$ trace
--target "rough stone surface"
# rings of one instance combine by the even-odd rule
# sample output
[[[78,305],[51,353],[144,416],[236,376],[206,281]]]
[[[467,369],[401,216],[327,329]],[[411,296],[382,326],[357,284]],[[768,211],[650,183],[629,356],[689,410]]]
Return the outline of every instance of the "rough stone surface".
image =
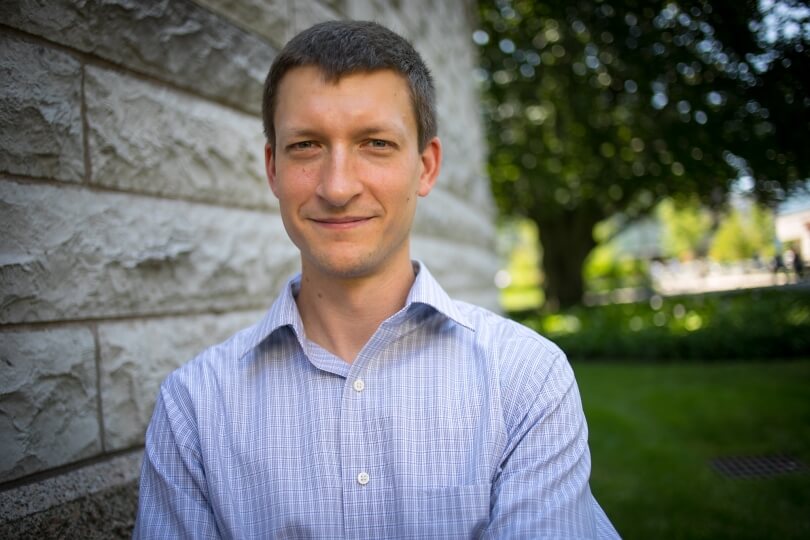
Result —
[[[8,331],[0,333],[0,438],[3,450],[0,454],[0,482],[12,479],[94,455],[101,451],[101,443],[97,402],[94,340],[91,331],[82,327],[34,331]]]
[[[194,0],[195,2],[224,17],[242,28],[261,36],[280,49],[292,35],[292,23],[291,25],[293,5],[292,0]]]
[[[257,322],[263,316],[263,310],[216,315],[131,321],[99,325],[99,336],[101,363],[101,391],[106,450],[115,450],[143,444],[144,433],[151,416],[160,383],[171,371],[190,360],[208,346],[221,342],[236,332]]]
[[[84,176],[81,115],[81,64],[70,55],[8,35],[0,30],[0,103],[0,171],[14,174],[79,182]]]
[[[246,309],[264,305],[298,265],[298,252],[287,238],[279,217],[275,214],[135,196],[0,181],[0,228],[5,232],[0,239],[0,323],[78,319],[155,314],[165,314]]]
[[[102,58],[139,72],[147,74],[252,112],[260,112],[262,82],[276,52],[271,45],[187,0],[162,0],[145,2],[141,0],[85,0],[81,1],[57,0],[45,2],[33,0],[13,0],[0,3],[0,19],[5,24]]]
[[[85,87],[90,157],[93,183],[125,190],[186,198],[224,204],[265,207],[275,206],[275,200],[267,184],[263,160],[264,138],[260,119],[186,94],[107,70],[89,67],[86,73]]]
[[[338,13],[339,2],[321,2],[317,1],[303,2],[296,2],[292,2],[293,27],[287,39],[291,38],[297,33],[317,23],[344,18]]]
[[[90,464],[63,474],[55,476],[0,492],[0,515],[7,520],[15,520],[43,512],[52,508],[81,498],[85,496],[107,491],[117,486],[126,485],[138,480],[143,453],[142,449],[121,454],[99,463]],[[0,532],[0,539],[9,537]]]
[[[444,185],[477,207],[485,219],[490,220],[494,217],[494,209],[488,183],[484,174],[485,145],[481,120],[479,96],[472,75],[476,62],[471,41],[470,26],[463,16],[453,16],[448,12],[435,14],[424,21],[426,35],[414,43],[424,52],[427,62],[442,74],[436,77],[440,129],[439,133],[444,145],[445,168]],[[444,11],[450,10],[449,4],[437,3],[443,6]]]
[[[427,197],[419,200],[417,207],[417,213],[413,227],[413,233],[427,237],[436,237],[491,250],[495,240],[495,227],[492,221],[486,218],[486,214],[465,200],[437,185]]]
[[[498,269],[498,262],[490,250],[474,245],[467,245],[434,237],[413,236],[412,253],[413,257],[424,261],[433,275],[447,291],[451,297],[477,304],[494,311],[499,311],[497,291],[494,286],[494,276]]]

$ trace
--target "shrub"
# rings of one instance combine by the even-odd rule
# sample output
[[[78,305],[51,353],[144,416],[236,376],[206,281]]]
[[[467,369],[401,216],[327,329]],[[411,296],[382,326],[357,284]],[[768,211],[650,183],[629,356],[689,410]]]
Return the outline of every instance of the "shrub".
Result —
[[[555,341],[573,359],[605,359],[614,358],[648,360],[768,359],[810,356],[810,290],[806,288],[786,287],[661,298],[655,295],[645,302],[573,308],[554,315],[531,313],[514,314],[514,318]]]

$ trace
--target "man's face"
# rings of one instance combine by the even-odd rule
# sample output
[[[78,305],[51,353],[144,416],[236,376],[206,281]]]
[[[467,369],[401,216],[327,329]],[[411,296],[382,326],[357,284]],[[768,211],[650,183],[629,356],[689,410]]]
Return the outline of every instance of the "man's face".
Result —
[[[406,80],[394,71],[385,70],[347,75],[335,82],[326,82],[316,67],[298,67],[288,72],[279,84],[274,122],[276,138],[274,148],[266,146],[266,168],[270,185],[279,202],[282,219],[289,236],[301,251],[304,272],[319,272],[326,276],[349,278],[372,275],[398,264],[409,264],[409,235],[418,197],[427,195],[435,182],[441,159],[441,145],[436,137],[419,152],[417,125]]]

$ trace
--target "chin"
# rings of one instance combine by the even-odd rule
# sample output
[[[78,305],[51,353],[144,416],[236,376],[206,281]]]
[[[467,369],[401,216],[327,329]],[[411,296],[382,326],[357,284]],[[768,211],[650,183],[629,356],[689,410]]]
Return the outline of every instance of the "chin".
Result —
[[[347,279],[364,277],[373,273],[380,263],[371,255],[353,257],[341,256],[334,257],[326,256],[316,257],[314,261],[316,266],[320,272],[326,274],[339,278]]]

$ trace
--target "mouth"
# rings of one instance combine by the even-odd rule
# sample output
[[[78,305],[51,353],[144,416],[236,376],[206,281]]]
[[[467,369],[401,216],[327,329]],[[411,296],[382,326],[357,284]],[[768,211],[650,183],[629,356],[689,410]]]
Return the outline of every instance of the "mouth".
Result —
[[[372,219],[371,217],[355,216],[344,216],[340,217],[312,218],[310,219],[317,225],[331,229],[339,229],[337,230],[349,229],[360,226],[367,223]]]

